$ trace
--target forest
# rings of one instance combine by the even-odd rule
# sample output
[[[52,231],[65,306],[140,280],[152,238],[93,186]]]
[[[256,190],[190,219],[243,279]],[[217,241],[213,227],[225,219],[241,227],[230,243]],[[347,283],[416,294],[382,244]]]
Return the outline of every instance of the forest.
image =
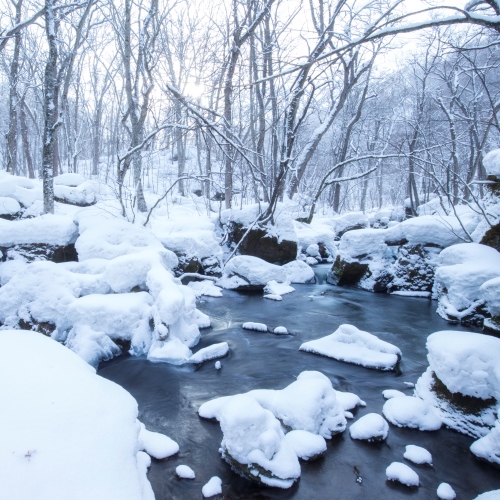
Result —
[[[62,172],[80,172],[112,184],[123,207],[132,206],[139,212],[148,211],[144,189],[163,195],[173,184],[181,195],[195,191],[209,199],[224,200],[225,208],[258,201],[271,202],[263,218],[270,218],[278,200],[294,198],[308,219],[323,206],[337,213],[401,204],[408,198],[408,211],[412,214],[435,193],[443,196],[454,205],[475,201],[482,193],[480,181],[485,179],[482,157],[499,139],[498,8],[497,1],[471,2],[464,10],[454,5],[414,5],[407,2],[330,2],[238,1],[215,3],[155,0],[123,3],[93,0],[71,3],[20,1],[5,2],[0,30],[2,137],[0,144],[3,166],[8,172],[46,179],[45,212],[53,212],[51,178]]]

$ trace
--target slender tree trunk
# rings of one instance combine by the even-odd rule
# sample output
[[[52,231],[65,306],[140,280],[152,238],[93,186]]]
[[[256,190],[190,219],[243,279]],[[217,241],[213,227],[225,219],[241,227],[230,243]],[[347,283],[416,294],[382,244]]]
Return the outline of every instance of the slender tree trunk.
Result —
[[[18,128],[19,98],[17,86],[19,69],[19,59],[21,44],[21,32],[17,32],[14,36],[14,49],[10,68],[9,83],[9,128],[6,136],[7,142],[7,160],[6,171],[14,174],[18,172],[18,136],[17,132]],[[15,21],[16,25],[20,23],[23,0],[19,0],[15,5],[16,11]]]
[[[45,0],[45,24],[46,34],[49,52],[45,68],[44,83],[44,125],[42,159],[43,192],[44,202],[44,213],[54,213],[54,188],[53,184],[56,140],[55,142],[55,136],[58,125],[58,119],[57,98],[58,94],[57,75],[57,68],[58,52],[56,38],[56,29],[55,6],[56,0]]]

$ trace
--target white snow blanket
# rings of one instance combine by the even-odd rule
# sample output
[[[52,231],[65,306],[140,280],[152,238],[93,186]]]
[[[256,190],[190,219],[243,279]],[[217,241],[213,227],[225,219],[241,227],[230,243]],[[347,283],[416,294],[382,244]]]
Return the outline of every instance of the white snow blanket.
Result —
[[[484,283],[500,276],[500,253],[491,247],[475,243],[461,243],[445,249],[439,254],[439,264],[436,270],[435,277],[434,294],[438,296],[439,302],[437,312],[446,319],[451,317],[460,319],[475,312],[476,307],[484,303],[483,293],[479,289]]]
[[[0,331],[0,350],[8,354],[0,365],[0,391],[2,395],[2,410],[0,414],[0,424],[4,432],[0,449],[0,477],[2,496],[19,500],[68,498],[86,500],[92,498],[154,499],[154,495],[146,475],[149,457],[140,451],[145,446],[140,439],[141,424],[137,420],[137,404],[133,397],[118,385],[96,375],[95,370],[68,349],[38,332],[18,331]]]
[[[322,338],[304,343],[300,346],[300,350],[330,357],[334,359],[359,365],[369,368],[373,368],[383,370],[392,370],[401,358],[401,352],[399,348],[387,342],[381,340],[376,336],[358,329],[352,325],[345,324],[341,326],[332,334]]]
[[[363,416],[355,422],[349,427],[349,432],[352,439],[371,441],[381,441],[386,439],[389,431],[389,426],[385,419],[381,415],[374,413],[370,413]]]
[[[55,186],[59,186],[76,187],[84,183],[86,179],[83,175],[76,173],[65,173],[55,176],[53,182]]]
[[[404,427],[415,428],[424,431],[431,431],[438,430],[442,424],[441,420],[434,408],[418,397],[404,396],[390,399],[383,405],[383,413],[386,419],[391,423],[399,427]]]

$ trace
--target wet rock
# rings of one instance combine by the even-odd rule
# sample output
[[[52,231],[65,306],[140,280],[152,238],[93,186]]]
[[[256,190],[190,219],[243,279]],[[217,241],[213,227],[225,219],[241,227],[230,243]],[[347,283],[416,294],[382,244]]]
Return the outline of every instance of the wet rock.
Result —
[[[38,332],[50,337],[53,332],[55,331],[56,327],[55,323],[49,322],[39,322],[33,318],[31,316],[29,320],[21,319],[19,321],[19,328],[23,330],[30,330]]]
[[[357,261],[350,261],[344,260],[339,254],[327,276],[327,282],[334,285],[345,286],[356,286],[367,272],[368,270],[368,264]]]
[[[279,241],[277,237],[272,235],[264,228],[256,227],[249,232],[239,247],[240,254],[258,257],[270,263],[277,264],[286,264],[296,259],[298,250],[298,246],[296,241],[282,239]],[[248,229],[239,223],[232,222],[229,226],[229,242],[238,244]]]

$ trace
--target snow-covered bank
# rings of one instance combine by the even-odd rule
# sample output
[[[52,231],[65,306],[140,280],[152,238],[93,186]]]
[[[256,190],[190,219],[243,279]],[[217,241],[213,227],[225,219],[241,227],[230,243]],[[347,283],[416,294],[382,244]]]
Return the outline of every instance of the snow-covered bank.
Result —
[[[146,475],[151,460],[141,449],[158,458],[163,458],[178,451],[178,446],[168,437],[146,431],[137,419],[138,411],[137,404],[133,397],[119,386],[95,374],[95,370],[69,350],[39,333],[18,330],[14,331],[0,331],[0,350],[7,354],[0,366],[0,390],[2,401],[0,420],[3,435],[0,450],[0,477],[2,497],[21,500],[67,498],[87,500],[93,498],[153,499],[154,495]]]

